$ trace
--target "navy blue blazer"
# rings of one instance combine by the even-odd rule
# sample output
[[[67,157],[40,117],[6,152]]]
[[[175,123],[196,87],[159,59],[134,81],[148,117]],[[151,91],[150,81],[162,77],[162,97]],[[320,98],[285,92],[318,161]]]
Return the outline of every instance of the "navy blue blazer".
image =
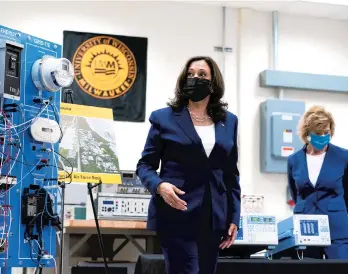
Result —
[[[348,238],[348,216],[347,212],[348,196],[348,151],[332,144],[329,144],[319,176],[315,188],[311,183],[309,179],[306,156],[306,146],[301,150],[288,157],[288,178],[292,197],[296,204],[294,210],[294,214],[319,214],[328,215],[332,240]]]
[[[144,185],[152,194],[152,198],[150,202],[148,216],[148,229],[177,234],[197,233],[205,188],[208,183],[211,187],[212,205],[212,228],[217,231],[226,231],[231,222],[239,226],[240,212],[240,197],[239,172],[237,166],[238,157],[237,144],[237,130],[238,120],[234,114],[227,112],[226,121],[215,123],[215,133],[216,143],[209,157],[206,154],[200,138],[195,129],[186,107],[178,110],[168,107],[152,112],[149,118],[151,125],[142,155],[137,165],[137,174]],[[187,211],[180,211],[169,206],[157,193],[157,186],[162,182],[169,182],[185,192],[180,198],[187,202]],[[161,161],[161,167],[159,176],[156,171]]]

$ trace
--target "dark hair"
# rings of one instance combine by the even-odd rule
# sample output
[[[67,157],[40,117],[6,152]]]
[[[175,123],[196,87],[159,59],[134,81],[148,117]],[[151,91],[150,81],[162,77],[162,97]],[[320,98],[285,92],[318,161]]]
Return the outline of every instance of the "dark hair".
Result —
[[[220,70],[217,64],[212,58],[204,56],[196,56],[198,57],[193,57],[188,60],[185,65],[177,80],[175,91],[175,97],[167,104],[175,109],[178,109],[188,105],[188,97],[184,94],[183,89],[185,83],[188,75],[188,71],[190,66],[193,62],[203,60],[207,63],[210,68],[211,72],[211,80],[213,93],[210,95],[210,99],[207,107],[207,111],[210,116],[214,122],[225,120],[226,115],[226,111],[228,104],[221,100],[224,94],[224,81]]]

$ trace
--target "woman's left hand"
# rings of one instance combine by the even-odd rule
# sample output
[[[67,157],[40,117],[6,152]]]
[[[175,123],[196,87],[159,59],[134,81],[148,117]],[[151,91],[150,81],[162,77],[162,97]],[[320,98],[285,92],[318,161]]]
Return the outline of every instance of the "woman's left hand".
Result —
[[[232,223],[229,228],[228,231],[228,236],[224,238],[223,242],[221,243],[219,247],[222,249],[229,248],[234,242],[237,235],[238,229],[236,225]]]

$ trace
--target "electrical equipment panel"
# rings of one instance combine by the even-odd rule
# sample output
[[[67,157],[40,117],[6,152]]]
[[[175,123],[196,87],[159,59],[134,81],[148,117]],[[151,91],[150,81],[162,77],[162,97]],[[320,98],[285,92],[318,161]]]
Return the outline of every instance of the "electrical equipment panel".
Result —
[[[117,193],[122,194],[133,194],[146,195],[150,195],[150,193],[144,186],[136,174],[135,171],[121,171],[121,177],[122,183],[119,185],[117,185]]]
[[[146,220],[148,213],[148,208],[151,197],[151,195],[135,194],[124,194],[98,193],[95,200],[95,205],[97,209],[97,214],[99,219],[128,220]]]
[[[235,241],[235,245],[259,245],[272,247],[278,244],[278,232],[276,220],[276,217],[272,215],[250,214],[243,214],[240,219],[240,223],[238,233]]]
[[[110,193],[129,194],[150,195],[150,192],[146,189],[137,176],[135,172],[136,171],[128,171],[122,170],[120,171],[121,179],[121,184],[101,184],[98,188],[98,192],[105,193]]]
[[[283,252],[290,249],[298,249],[296,250],[304,249],[308,246],[331,246],[331,241],[329,224],[329,220],[327,215],[314,215],[300,214],[296,214],[278,223],[278,239],[279,243],[276,247],[271,253],[272,255]]]
[[[148,208],[151,197],[150,193],[141,182],[134,171],[127,171],[123,170],[120,171],[122,183],[110,185],[108,184],[98,186],[98,192],[93,193],[95,208],[96,206],[98,218],[102,219],[125,220],[147,220]],[[87,204],[87,218],[91,217],[92,212]]]
[[[266,173],[287,173],[287,160],[288,156],[301,149],[304,145],[297,134],[297,129],[301,118],[305,111],[305,102],[270,99],[262,103],[260,107],[260,162],[261,172]]]
[[[0,75],[0,96],[11,99],[20,100],[20,83],[21,61],[21,54],[23,49],[23,45],[14,41],[6,40],[2,39],[0,42],[0,67],[2,67]]]
[[[10,273],[12,267],[33,267],[39,269],[55,266],[56,248],[56,230],[62,230],[60,214],[57,208],[57,198],[61,193],[58,183],[58,168],[63,169],[59,163],[59,158],[64,156],[59,154],[59,140],[62,131],[59,127],[60,99],[60,89],[70,85],[74,77],[73,69],[69,61],[61,58],[61,46],[57,44],[0,25],[0,99],[1,103],[0,126],[0,224],[3,231],[1,236],[0,245],[2,249],[0,253],[0,263],[1,273]],[[67,178],[72,175],[67,173]]]

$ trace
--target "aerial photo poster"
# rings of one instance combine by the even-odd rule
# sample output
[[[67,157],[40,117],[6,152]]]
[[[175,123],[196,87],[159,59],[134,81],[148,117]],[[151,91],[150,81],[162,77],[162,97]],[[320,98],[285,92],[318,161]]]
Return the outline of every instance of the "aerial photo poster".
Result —
[[[58,174],[61,180],[71,175],[71,181],[76,183],[90,183],[117,184],[121,183],[121,178],[119,172],[119,166],[116,143],[115,126],[112,109],[87,106],[65,103],[61,103],[60,116],[60,123],[63,133],[63,137],[60,144],[59,154],[63,157],[59,157],[59,166],[65,169]],[[70,181],[70,178],[66,178],[66,182]]]

